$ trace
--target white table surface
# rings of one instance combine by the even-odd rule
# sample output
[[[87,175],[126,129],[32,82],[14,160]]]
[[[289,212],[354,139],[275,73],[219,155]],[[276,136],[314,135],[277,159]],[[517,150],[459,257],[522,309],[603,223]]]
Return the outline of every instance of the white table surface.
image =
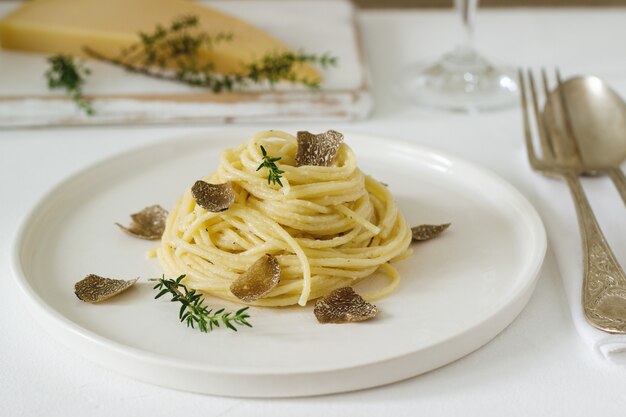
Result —
[[[195,414],[206,417],[263,415],[274,416],[456,415],[469,416],[623,416],[626,412],[626,367],[612,366],[595,357],[590,348],[583,344],[573,328],[554,257],[549,250],[537,288],[525,310],[507,329],[478,351],[440,369],[406,381],[365,391],[316,398],[259,400],[223,398],[184,393],[145,384],[114,373],[80,357],[53,340],[31,317],[20,301],[10,269],[10,251],[18,223],[26,212],[50,187],[68,175],[104,157],[162,139],[209,128],[195,127],[123,127],[0,131],[0,416],[165,416]],[[491,169],[516,186],[532,202],[536,203],[524,151],[519,108],[474,116],[413,109],[392,97],[389,91],[396,72],[413,60],[440,55],[455,40],[453,31],[447,29],[457,21],[451,11],[365,11],[359,15],[372,74],[376,109],[370,120],[353,124],[277,126],[292,130],[301,129],[353,131],[399,138],[453,153]],[[481,10],[478,17],[477,42],[483,52],[512,64],[538,67],[559,65],[566,74],[593,73],[606,79],[617,91],[626,96],[626,9],[528,9]],[[615,205],[615,215],[624,215],[623,207]],[[619,248],[617,257],[626,258],[625,248]]]

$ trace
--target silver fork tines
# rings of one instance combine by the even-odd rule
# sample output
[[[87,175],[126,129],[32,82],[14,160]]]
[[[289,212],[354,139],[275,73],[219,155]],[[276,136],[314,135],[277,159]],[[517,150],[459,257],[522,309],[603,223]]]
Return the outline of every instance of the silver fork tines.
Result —
[[[582,298],[583,311],[588,322],[597,328],[612,333],[626,333],[626,276],[610,248],[598,224],[579,179],[584,171],[580,152],[571,131],[571,123],[568,119],[567,102],[561,88],[557,103],[552,102],[550,111],[541,111],[540,100],[532,71],[528,70],[526,74],[519,69],[519,80],[525,137],[529,163],[533,169],[544,174],[563,178],[569,187],[576,207],[582,243],[583,257],[583,275]],[[563,133],[552,131],[545,122],[548,117],[563,117],[563,124],[570,127]],[[544,101],[550,96],[549,82],[546,72],[541,70]],[[536,154],[531,121],[531,113],[534,118],[541,155]],[[557,69],[555,76],[558,86],[561,86],[561,77]]]

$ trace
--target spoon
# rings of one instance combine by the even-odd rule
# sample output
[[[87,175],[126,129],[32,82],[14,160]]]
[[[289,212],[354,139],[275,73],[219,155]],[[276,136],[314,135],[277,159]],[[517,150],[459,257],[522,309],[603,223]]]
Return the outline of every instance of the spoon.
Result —
[[[559,86],[549,95],[544,112],[546,125],[555,134],[575,139],[573,145],[582,161],[586,175],[600,175],[607,174],[611,177],[623,200],[626,205],[626,178],[619,165],[626,160],[626,104],[621,97],[599,78],[593,76],[577,77],[561,82],[560,77],[557,71]]]

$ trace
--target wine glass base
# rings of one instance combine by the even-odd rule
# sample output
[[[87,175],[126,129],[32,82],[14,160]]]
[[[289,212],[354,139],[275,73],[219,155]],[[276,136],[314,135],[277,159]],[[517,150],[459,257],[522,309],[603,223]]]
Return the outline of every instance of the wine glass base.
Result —
[[[448,110],[469,112],[502,108],[517,104],[517,91],[516,72],[510,68],[501,68],[493,66],[484,58],[472,50],[457,49],[434,63],[423,65],[416,65],[408,69],[400,78],[399,92],[409,100],[417,105]]]

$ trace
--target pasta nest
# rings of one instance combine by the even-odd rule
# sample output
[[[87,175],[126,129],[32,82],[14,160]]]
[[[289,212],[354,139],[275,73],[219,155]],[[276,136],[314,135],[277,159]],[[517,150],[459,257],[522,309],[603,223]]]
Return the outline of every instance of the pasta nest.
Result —
[[[387,286],[365,297],[371,301],[391,293],[398,286],[399,275],[389,263],[406,256],[411,239],[411,231],[387,187],[365,174],[358,168],[355,154],[349,146],[342,143],[331,166],[296,166],[297,138],[287,133],[276,131],[264,131],[256,134],[246,143],[223,152],[217,170],[203,179],[212,184],[231,182],[236,200],[227,210],[217,213],[209,212],[197,204],[188,188],[169,215],[157,255],[164,270],[171,275],[186,275],[184,285],[207,294],[241,303],[229,290],[231,283],[265,253],[275,256],[280,266],[280,283],[262,298],[248,304],[262,306],[304,305],[310,300],[320,297],[337,288],[353,285],[380,270],[390,278]],[[281,180],[283,186],[268,183],[267,168],[257,169],[262,159],[261,144],[269,156],[282,158],[276,163],[283,172]]]

